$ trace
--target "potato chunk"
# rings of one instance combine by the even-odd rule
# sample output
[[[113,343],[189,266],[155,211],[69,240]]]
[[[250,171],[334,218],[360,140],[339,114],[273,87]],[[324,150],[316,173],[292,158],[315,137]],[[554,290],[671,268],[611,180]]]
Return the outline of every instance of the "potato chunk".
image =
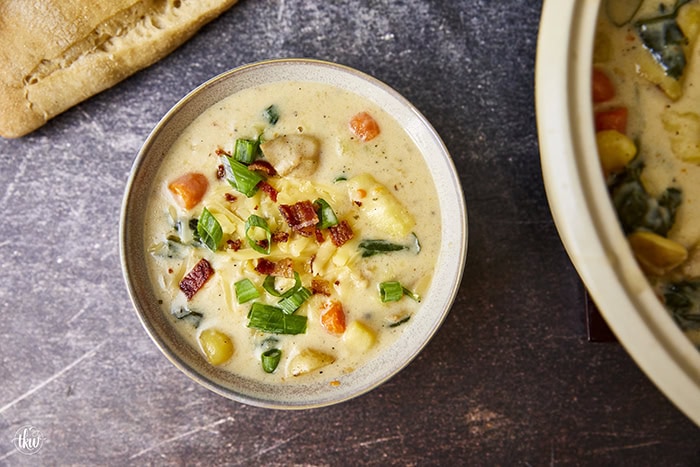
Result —
[[[621,171],[634,158],[637,153],[637,148],[634,142],[627,136],[615,130],[605,130],[596,133],[596,141],[601,164],[606,174]]]
[[[680,112],[669,110],[662,114],[662,119],[663,125],[669,136],[671,144],[671,148],[676,157],[684,161],[689,162],[696,163],[700,162],[700,115],[694,112]]]
[[[306,348],[291,359],[288,369],[292,376],[300,376],[311,372],[321,368],[334,362],[335,358],[331,355],[312,349]]]
[[[632,233],[628,237],[629,243],[637,259],[644,270],[648,273],[656,275],[662,275],[670,271],[684,262],[688,256],[688,251],[684,246],[672,240],[648,231],[640,231]]]
[[[374,331],[362,322],[358,321],[352,321],[347,327],[344,335],[343,336],[343,341],[349,350],[355,353],[363,353],[369,350],[376,343],[376,335]]]
[[[307,135],[284,135],[262,143],[260,147],[266,160],[273,166],[279,175],[284,176],[292,174],[296,177],[306,177],[311,175],[317,170],[320,148],[319,142],[315,137]]]
[[[201,347],[208,361],[213,365],[221,365],[230,359],[233,354],[234,349],[232,340],[227,334],[215,329],[206,329],[200,334],[199,338]]]
[[[360,209],[369,222],[383,232],[395,238],[402,238],[409,234],[415,225],[415,220],[411,214],[391,192],[369,174],[365,173],[354,177],[347,181],[350,192],[350,197]]]

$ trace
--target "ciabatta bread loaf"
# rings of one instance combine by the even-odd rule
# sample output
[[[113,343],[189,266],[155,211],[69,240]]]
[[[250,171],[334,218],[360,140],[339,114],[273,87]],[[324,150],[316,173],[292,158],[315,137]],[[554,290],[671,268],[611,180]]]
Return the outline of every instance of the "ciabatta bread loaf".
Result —
[[[190,37],[202,26],[236,3],[237,0],[1,0],[0,5],[0,135],[9,138],[22,136],[41,126],[49,119],[89,97],[112,86],[121,80],[165,56]]]

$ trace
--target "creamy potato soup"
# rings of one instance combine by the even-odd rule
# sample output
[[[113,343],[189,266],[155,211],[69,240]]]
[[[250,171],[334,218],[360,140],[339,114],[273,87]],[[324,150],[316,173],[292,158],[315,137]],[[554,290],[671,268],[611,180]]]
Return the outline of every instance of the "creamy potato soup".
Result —
[[[593,94],[596,133],[599,155],[617,213],[635,256],[670,314],[693,342],[700,346],[700,202],[700,48],[696,45],[700,26],[700,0],[603,0],[599,15],[594,50],[593,77]]]
[[[410,138],[390,115],[363,98],[332,86],[307,82],[279,82],[243,90],[208,109],[182,133],[163,160],[149,203],[145,228],[149,270],[164,312],[181,334],[210,363],[245,377],[270,382],[301,382],[321,378],[338,385],[336,378],[357,368],[388,346],[409,325],[430,285],[440,246],[440,215],[436,191],[424,159]]]

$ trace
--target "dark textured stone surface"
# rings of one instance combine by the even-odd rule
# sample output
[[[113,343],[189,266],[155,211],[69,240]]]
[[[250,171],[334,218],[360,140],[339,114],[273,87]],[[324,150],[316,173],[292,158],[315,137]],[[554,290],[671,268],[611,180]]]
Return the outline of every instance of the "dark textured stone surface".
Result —
[[[0,269],[3,274],[0,289],[0,465],[63,464],[344,465],[348,464],[537,465],[700,465],[700,431],[647,380],[619,345],[587,342],[584,291],[560,243],[547,206],[540,171],[533,98],[535,50],[541,1],[519,0],[412,0],[326,1],[243,0],[173,54],[117,86],[73,108],[22,140],[0,140]],[[169,107],[196,85],[230,68],[258,60],[281,57],[312,57],[340,62],[372,74],[397,89],[429,118],[451,151],[464,187],[469,212],[470,244],[466,270],[458,298],[446,322],[421,355],[395,378],[366,395],[334,407],[291,413],[254,408],[230,402],[198,386],[172,366],[153,345],[133,313],[120,273],[117,233],[121,198],[132,161],[148,133]],[[13,449],[12,438],[22,425],[33,425],[47,438],[38,454],[26,456]]]

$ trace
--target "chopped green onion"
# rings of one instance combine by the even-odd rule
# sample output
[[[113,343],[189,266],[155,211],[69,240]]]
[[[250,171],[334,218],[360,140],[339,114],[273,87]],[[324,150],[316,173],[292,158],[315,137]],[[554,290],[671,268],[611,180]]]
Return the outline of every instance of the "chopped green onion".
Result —
[[[280,361],[282,353],[280,349],[274,348],[266,351],[261,354],[261,358],[262,366],[263,370],[267,373],[273,373],[277,367]]]
[[[387,281],[379,284],[380,297],[382,302],[398,301],[404,294],[417,302],[421,302],[421,296],[404,287],[397,281]]]
[[[245,235],[249,245],[256,251],[263,254],[270,254],[271,246],[271,238],[272,236],[271,231],[265,219],[256,215],[252,215],[246,220],[245,227]],[[263,246],[250,236],[251,231],[256,228],[263,229],[266,235],[265,245]]]
[[[259,150],[259,140],[237,139],[235,143],[234,150],[234,159],[239,162],[248,165],[253,162],[256,158]]]
[[[338,220],[336,214],[328,203],[324,199],[320,198],[315,200],[313,204],[316,209],[317,215],[319,219],[317,226],[320,229],[324,229],[338,224]]]
[[[266,119],[271,125],[275,125],[279,119],[279,112],[276,106],[275,105],[271,105],[263,111],[263,115]]]
[[[385,240],[364,240],[360,242],[359,247],[362,251],[362,257],[367,257],[407,249],[406,246],[389,242]]]
[[[306,329],[307,319],[305,316],[297,315],[288,315],[281,309],[277,307],[263,304],[259,302],[254,302],[248,315],[248,327],[271,333],[280,334],[298,334],[305,333]]]
[[[421,299],[420,295],[404,287],[403,290],[404,295],[405,295],[417,302],[421,303]]]
[[[335,183],[343,181],[347,181],[347,176],[344,174],[340,174],[342,175],[337,176],[333,179],[333,183]]]
[[[294,270],[294,278],[295,282],[293,286],[288,289],[284,292],[279,292],[275,287],[276,276],[268,275],[265,279],[263,283],[263,287],[269,294],[283,299],[288,297],[295,293],[299,289],[301,288],[301,280],[299,274]]]
[[[279,302],[278,301],[278,306],[287,314],[293,314],[308,298],[312,296],[312,292],[308,289],[304,287],[301,287],[288,297],[284,298]]]
[[[227,155],[223,160],[227,180],[232,187],[241,193],[248,197],[253,196],[257,190],[258,183],[263,180],[263,177],[257,173],[248,169],[246,165]]]
[[[379,288],[380,296],[382,302],[389,302],[398,301],[403,295],[403,287],[399,282],[395,281],[391,281],[387,282],[383,282],[379,284]]]
[[[218,250],[222,240],[223,234],[221,226],[217,220],[209,211],[205,206],[197,223],[197,232],[201,240],[210,250],[214,251]]]
[[[235,291],[237,299],[239,304],[245,303],[253,299],[259,298],[260,295],[254,284],[249,279],[245,278],[234,284]]]

